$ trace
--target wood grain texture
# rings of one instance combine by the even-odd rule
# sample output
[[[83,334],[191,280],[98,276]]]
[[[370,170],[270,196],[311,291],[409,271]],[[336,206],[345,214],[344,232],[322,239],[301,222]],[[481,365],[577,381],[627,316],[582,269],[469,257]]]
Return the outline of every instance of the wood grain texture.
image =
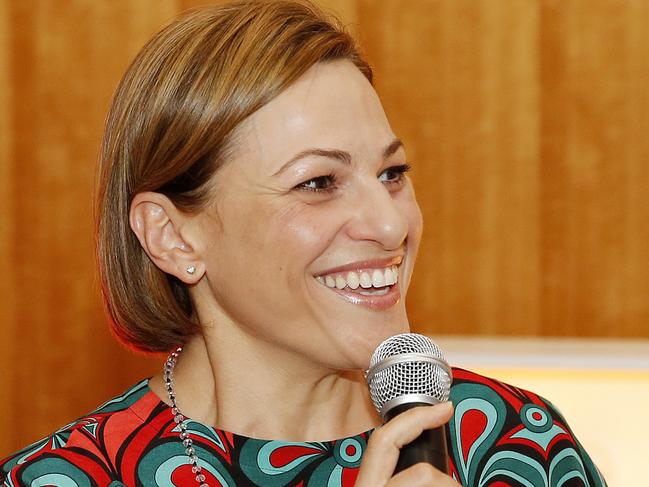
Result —
[[[645,27],[649,18],[649,5],[645,2],[596,1],[544,2],[541,16],[541,77],[543,98],[541,103],[542,165],[540,176],[542,207],[540,218],[542,241],[542,334],[620,336],[646,335],[649,325],[649,269],[647,262],[649,255],[649,179],[647,126],[649,51],[649,38]]]
[[[15,379],[12,349],[22,343],[18,336],[15,315],[15,301],[17,290],[13,279],[15,264],[12,256],[14,219],[13,214],[13,195],[14,183],[12,177],[12,158],[11,148],[13,137],[11,122],[11,111],[9,107],[12,96],[12,86],[10,72],[12,50],[11,45],[12,32],[8,14],[8,4],[0,2],[0,268],[2,275],[0,282],[0,329],[3,335],[0,341],[0,387],[5,391],[14,392]],[[16,403],[10,394],[0,409],[0,432],[8,431],[15,417]],[[17,447],[17,443],[11,443],[7,440],[3,440],[4,434],[0,434],[0,456],[7,451],[6,447],[10,445]],[[2,394],[6,399],[8,394]]]
[[[414,171],[413,178],[427,225],[408,304],[414,329],[427,333],[649,337],[649,138],[646,133],[649,122],[649,3],[638,0],[321,0],[320,5],[338,12],[359,38],[376,72],[376,84],[396,133],[404,140]],[[76,0],[65,5],[50,0],[0,1],[0,267],[0,317],[4,336],[0,344],[0,390],[10,391],[0,407],[0,456],[31,441],[85,412],[157,368],[160,360],[134,357],[117,346],[108,333],[101,308],[93,258],[91,198],[97,150],[110,97],[123,71],[150,35],[182,11],[212,2],[195,0]]]

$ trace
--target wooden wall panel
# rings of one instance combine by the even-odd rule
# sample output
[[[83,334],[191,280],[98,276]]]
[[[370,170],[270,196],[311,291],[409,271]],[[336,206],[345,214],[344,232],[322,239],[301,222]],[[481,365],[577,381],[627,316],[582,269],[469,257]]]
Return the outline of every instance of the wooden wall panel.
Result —
[[[357,34],[376,71],[377,87],[396,132],[404,139],[413,164],[416,189],[427,224],[408,306],[416,330],[433,333],[649,337],[649,200],[649,138],[644,134],[649,124],[649,4],[636,0],[320,0],[319,4],[339,12]],[[74,0],[62,8],[53,0],[0,1],[0,266],[4,277],[0,281],[0,389],[10,394],[0,407],[0,455],[38,438],[158,368],[159,360],[134,357],[117,346],[106,329],[98,296],[92,251],[91,197],[96,155],[110,96],[128,63],[150,35],[181,11],[219,0]]]
[[[621,336],[647,335],[649,327],[649,204],[647,198],[649,190],[648,139],[646,135],[648,102],[649,38],[646,28],[649,17],[649,5],[645,2],[596,1],[548,1],[543,3],[541,21],[542,142],[540,175],[542,210],[540,218],[542,233],[542,334]]]
[[[12,257],[13,227],[13,182],[10,163],[12,159],[11,146],[13,138],[9,105],[12,98],[12,85],[10,81],[11,49],[12,32],[8,16],[8,5],[0,1],[0,271],[3,275],[0,279],[0,330],[2,334],[0,341],[0,389],[10,392],[2,395],[6,398],[0,410],[0,457],[9,445],[17,446],[16,442],[3,444],[3,432],[8,431],[15,417],[14,386],[15,381],[12,348],[20,345],[21,341],[16,338],[15,302],[16,290],[13,279],[14,261]]]

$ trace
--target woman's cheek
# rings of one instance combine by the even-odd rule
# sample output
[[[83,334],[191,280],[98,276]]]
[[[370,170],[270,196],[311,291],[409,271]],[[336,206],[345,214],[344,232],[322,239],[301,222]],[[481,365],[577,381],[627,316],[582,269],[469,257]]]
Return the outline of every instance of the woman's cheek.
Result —
[[[285,228],[289,242],[299,244],[314,251],[323,251],[335,237],[342,226],[345,217],[343,212],[313,205],[304,207],[292,214],[282,222],[278,228]]]

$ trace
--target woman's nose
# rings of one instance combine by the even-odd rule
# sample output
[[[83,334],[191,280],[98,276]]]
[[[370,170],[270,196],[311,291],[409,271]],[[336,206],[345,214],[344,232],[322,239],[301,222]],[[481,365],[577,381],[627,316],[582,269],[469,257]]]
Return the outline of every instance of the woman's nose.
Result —
[[[356,194],[350,209],[351,217],[348,223],[347,234],[354,240],[364,240],[377,242],[386,250],[398,249],[403,245],[408,233],[408,222],[407,217],[397,204],[393,194],[389,192],[381,182],[376,180],[371,183],[364,185]]]

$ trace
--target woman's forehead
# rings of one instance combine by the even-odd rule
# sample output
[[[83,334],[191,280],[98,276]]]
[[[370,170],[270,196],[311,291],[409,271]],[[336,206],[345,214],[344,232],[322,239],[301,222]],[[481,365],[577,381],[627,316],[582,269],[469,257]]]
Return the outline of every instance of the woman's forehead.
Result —
[[[271,164],[281,165],[282,161],[303,150],[314,147],[346,150],[352,152],[372,150],[372,146],[381,149],[394,138],[379,99],[371,85],[359,70],[350,61],[335,61],[316,65],[307,71],[300,79],[242,123],[237,130],[238,145],[249,155]]]

